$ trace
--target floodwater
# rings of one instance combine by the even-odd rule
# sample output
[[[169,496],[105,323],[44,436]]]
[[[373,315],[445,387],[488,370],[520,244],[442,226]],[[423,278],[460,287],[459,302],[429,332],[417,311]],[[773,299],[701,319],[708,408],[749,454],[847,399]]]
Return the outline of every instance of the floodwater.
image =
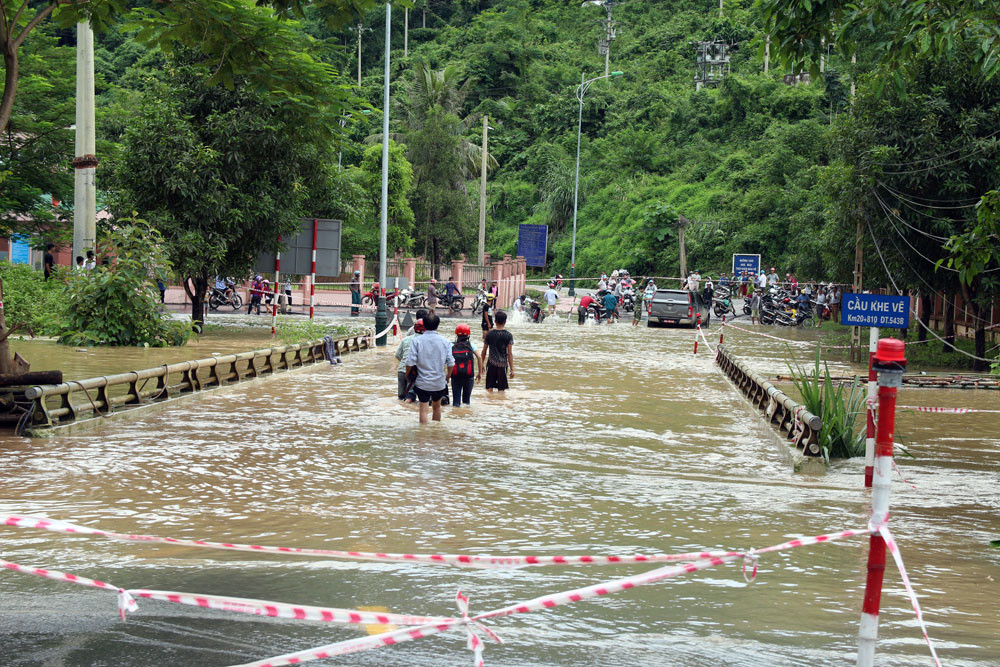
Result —
[[[345,356],[343,365],[320,367],[87,434],[38,441],[9,437],[0,441],[0,511],[53,517],[121,532],[273,545],[426,553],[557,554],[666,552],[755,547],[867,524],[869,497],[862,488],[863,461],[836,462],[825,476],[795,475],[704,349],[694,358],[692,331],[627,326],[585,327],[550,319],[543,324],[514,326],[516,378],[507,397],[488,397],[477,387],[471,409],[446,408],[443,422],[419,427],[415,408],[398,405],[392,350]],[[506,643],[486,645],[487,665],[809,665],[854,662],[868,539],[853,539],[762,556],[757,581],[747,585],[737,563],[608,596],[489,623]],[[473,613],[650,569],[641,565],[587,566],[499,571],[272,556],[139,544],[3,527],[0,558],[102,579],[121,586],[247,597],[346,608],[373,607],[414,614],[453,616],[456,589],[469,596]],[[938,649],[947,665],[996,665],[1000,651],[1000,550],[988,545],[1000,536],[997,458],[1000,453],[1000,415],[899,414],[896,428],[915,458],[901,458],[893,490],[891,523]],[[0,574],[0,626],[4,665],[232,665],[362,635],[361,628],[255,617],[144,600],[123,624],[111,593],[8,572]],[[894,565],[888,564],[882,606],[878,664],[929,664],[928,653]],[[463,665],[472,660],[462,630],[320,663],[331,665]],[[74,377],[160,364],[179,351],[144,351],[126,364],[120,351],[76,351],[32,345],[32,362],[61,366]],[[763,373],[787,373],[787,357],[810,360],[811,346],[792,347],[727,329],[726,344]],[[900,403],[1000,409],[1000,392],[903,389]],[[210,340],[190,358],[232,350]],[[817,332],[778,330],[773,333],[809,341]]]

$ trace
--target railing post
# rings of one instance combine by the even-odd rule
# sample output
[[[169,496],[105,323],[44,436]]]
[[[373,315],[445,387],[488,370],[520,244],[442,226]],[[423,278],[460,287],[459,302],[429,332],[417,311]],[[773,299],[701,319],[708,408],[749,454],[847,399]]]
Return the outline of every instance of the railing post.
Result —
[[[878,389],[878,414],[872,495],[872,512],[870,526],[875,528],[888,522],[893,452],[893,438],[897,392],[906,366],[904,342],[890,338],[878,341],[873,366],[877,373]],[[881,534],[873,532],[870,541],[866,583],[859,634],[858,667],[873,667],[878,630],[880,602],[886,558],[886,544]]]

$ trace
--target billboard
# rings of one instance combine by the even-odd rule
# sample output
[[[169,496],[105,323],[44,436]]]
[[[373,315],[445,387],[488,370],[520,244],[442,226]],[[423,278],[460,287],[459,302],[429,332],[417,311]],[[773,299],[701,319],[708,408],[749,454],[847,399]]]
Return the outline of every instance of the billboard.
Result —
[[[904,296],[876,295],[870,294],[844,294],[842,299],[841,324],[848,326],[863,326],[885,328],[897,328],[904,329],[909,327],[910,297]]]
[[[519,224],[517,255],[525,258],[527,266],[542,267],[546,266],[547,244],[547,225]]]
[[[760,254],[734,254],[732,261],[732,269],[733,275],[739,276],[741,272],[745,271],[750,275],[759,275],[760,269]]]
[[[316,233],[316,276],[335,277],[340,276],[341,220],[315,219]],[[282,273],[293,275],[307,275],[311,273],[314,222],[314,218],[304,218],[298,234],[290,239],[283,239],[287,248],[280,255]],[[274,271],[276,258],[273,252],[258,253],[253,270],[260,273]]]

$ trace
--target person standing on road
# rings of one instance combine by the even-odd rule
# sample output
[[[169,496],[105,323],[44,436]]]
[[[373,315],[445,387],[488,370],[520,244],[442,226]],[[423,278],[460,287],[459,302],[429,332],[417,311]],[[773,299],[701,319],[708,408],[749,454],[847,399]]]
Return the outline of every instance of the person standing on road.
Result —
[[[54,256],[52,252],[56,246],[52,243],[48,243],[43,257],[43,264],[44,280],[48,280],[54,268]]]
[[[448,390],[447,379],[451,376],[455,364],[451,344],[437,332],[441,320],[436,314],[430,313],[423,321],[425,332],[411,342],[407,358],[407,374],[415,367],[417,372],[415,389],[419,403],[419,423],[424,424],[428,423],[427,414],[430,405],[432,413],[432,420],[441,421],[441,402]]]
[[[642,318],[642,314],[645,307],[646,293],[645,291],[636,292],[633,316],[633,326],[638,326],[640,323]]]
[[[610,292],[606,292],[602,297],[602,303],[605,312],[604,315],[608,324],[613,323],[618,317],[618,301],[614,294]]]
[[[249,293],[250,299],[248,305],[248,309],[247,314],[249,315],[254,308],[256,308],[256,314],[260,315],[261,301],[263,293],[263,286],[260,275],[256,275],[254,279],[251,282],[249,289]]]
[[[432,278],[428,286],[426,300],[427,307],[430,312],[434,314],[438,300],[437,280]]]
[[[474,343],[470,340],[471,330],[468,324],[459,324],[455,329],[457,340],[452,346],[452,353],[455,364],[451,378],[453,407],[469,406],[471,402],[471,395],[474,384],[481,379],[483,362],[482,357],[477,352]],[[478,364],[478,373],[474,373],[476,364]]]
[[[761,271],[757,279],[757,286],[762,293],[767,287],[768,285],[768,277]]]
[[[285,303],[290,309],[292,305],[292,284],[289,276],[286,276],[282,286],[285,297]]]
[[[410,348],[414,338],[418,335],[416,323],[406,334],[399,344],[394,356],[399,362],[397,369],[397,384],[398,382],[397,394],[400,401],[405,401],[412,403],[413,399],[408,397],[408,388],[410,383],[407,374],[408,356]],[[421,323],[420,330],[422,334],[423,328],[422,320],[418,317],[417,322]]]
[[[751,298],[751,324],[760,324],[760,312],[762,296],[761,295],[761,291],[758,290]]]
[[[774,288],[778,287],[779,277],[776,271],[776,267],[772,267],[767,277],[767,285]]]
[[[486,381],[486,388],[488,393],[493,393],[494,389],[503,393],[509,387],[507,371],[509,367],[509,378],[514,379],[514,366],[512,348],[514,340],[512,334],[504,328],[508,317],[504,310],[498,310],[495,314],[495,323],[496,327],[487,333],[484,339],[485,348],[483,352],[484,357],[488,354]]]
[[[555,314],[556,307],[556,303],[559,298],[558,292],[554,288],[554,283],[550,283],[548,289],[544,294],[548,307],[548,313],[550,316]]]
[[[836,322],[840,323],[840,312],[841,300],[842,298],[840,288],[835,285],[831,287],[828,300],[832,318]]]
[[[359,307],[361,304],[361,274],[360,270],[354,270],[350,283],[351,301],[352,305],[351,310],[351,316],[355,317],[359,315]]]
[[[709,278],[706,280],[706,284],[702,294],[703,301],[706,307],[711,308],[713,304],[714,292],[714,286],[709,276]]]

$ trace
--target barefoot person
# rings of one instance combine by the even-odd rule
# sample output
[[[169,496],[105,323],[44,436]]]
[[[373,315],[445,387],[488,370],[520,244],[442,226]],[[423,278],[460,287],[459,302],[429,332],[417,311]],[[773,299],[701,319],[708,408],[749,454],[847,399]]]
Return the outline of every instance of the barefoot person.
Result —
[[[455,363],[450,342],[438,334],[437,330],[441,320],[435,313],[429,313],[424,321],[425,334],[415,337],[410,346],[407,362],[407,375],[413,367],[417,369],[417,378],[415,382],[415,389],[419,403],[419,420],[422,424],[427,423],[428,404],[432,409],[432,419],[439,422],[441,418],[441,402],[448,390],[447,379],[451,376]]]
[[[495,327],[487,333],[484,339],[484,343],[487,349],[484,354],[488,353],[486,380],[486,388],[488,393],[493,393],[494,388],[503,393],[508,387],[508,380],[507,369],[509,368],[509,378],[514,379],[514,367],[512,351],[513,337],[511,333],[504,328],[508,317],[504,310],[498,310],[495,314]]]

